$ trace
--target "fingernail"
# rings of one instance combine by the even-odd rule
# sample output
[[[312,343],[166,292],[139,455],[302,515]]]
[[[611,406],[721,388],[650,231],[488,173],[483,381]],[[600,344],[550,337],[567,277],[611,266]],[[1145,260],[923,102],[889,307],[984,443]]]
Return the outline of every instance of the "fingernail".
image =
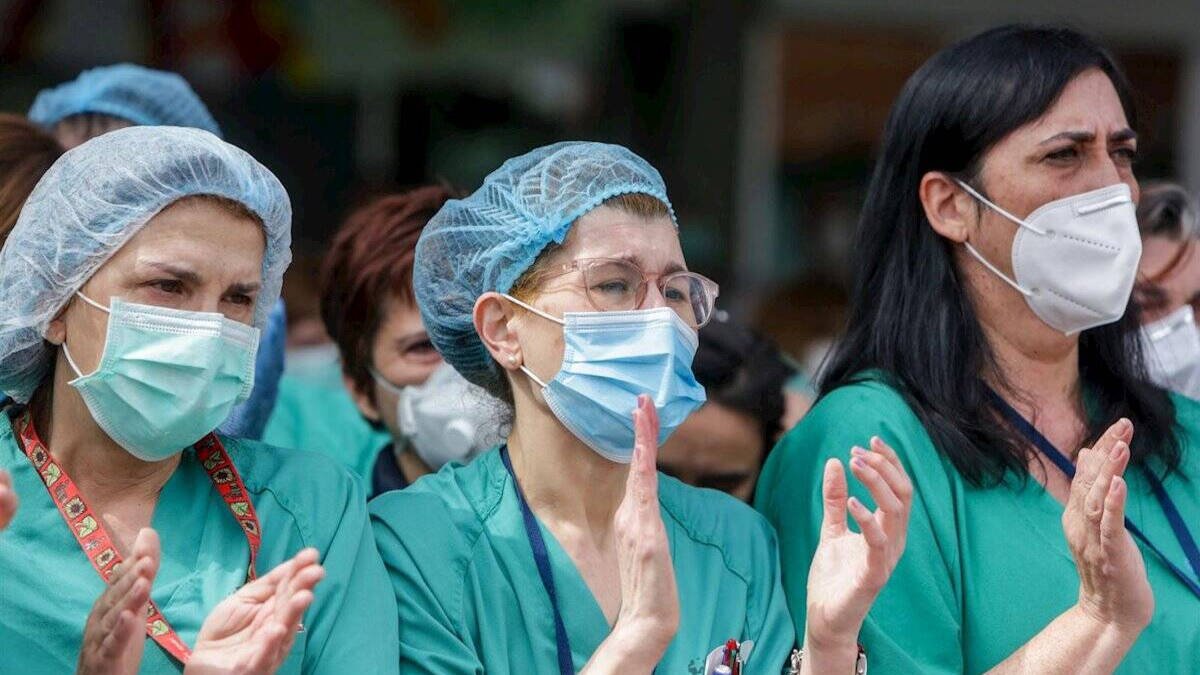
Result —
[[[852,458],[851,463],[854,467],[861,469],[866,468],[866,464],[864,460],[857,456]]]
[[[861,504],[856,497],[850,496],[847,501],[849,507],[854,508],[861,506]]]
[[[1123,432],[1127,430],[1131,425],[1131,421],[1127,418],[1121,418],[1119,421],[1119,430]]]
[[[858,446],[854,446],[851,450],[851,454],[855,456],[859,456],[867,454],[866,450]]]

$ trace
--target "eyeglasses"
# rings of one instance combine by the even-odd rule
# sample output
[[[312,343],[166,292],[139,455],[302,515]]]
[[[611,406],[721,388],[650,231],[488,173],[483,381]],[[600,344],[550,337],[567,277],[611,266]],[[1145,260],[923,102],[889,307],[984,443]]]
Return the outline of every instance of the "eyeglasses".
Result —
[[[638,265],[626,260],[610,258],[581,258],[541,273],[541,278],[554,278],[577,270],[582,273],[584,287],[589,300],[598,311],[626,311],[638,309],[645,299],[649,281],[653,279],[667,306],[674,310],[688,325],[696,329],[704,326],[712,317],[719,292],[718,284],[703,276],[692,272],[680,271],[654,277],[645,273]]]

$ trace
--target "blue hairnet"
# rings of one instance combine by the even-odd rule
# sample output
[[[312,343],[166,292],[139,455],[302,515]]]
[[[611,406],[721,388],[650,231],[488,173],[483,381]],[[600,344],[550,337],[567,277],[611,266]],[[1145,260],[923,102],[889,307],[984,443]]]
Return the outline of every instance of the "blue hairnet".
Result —
[[[225,421],[218,427],[218,431],[227,436],[253,440],[261,440],[278,398],[280,379],[284,371],[287,333],[286,310],[284,302],[280,298],[270,313],[261,335],[256,356],[253,388],[248,398],[235,406]]]
[[[424,228],[416,248],[413,275],[414,292],[430,339],[446,360],[469,381],[484,387],[495,383],[500,375],[474,329],[472,315],[475,302],[485,291],[507,292],[549,243],[562,243],[574,221],[613,196],[639,192],[659,199],[671,210],[661,175],[647,162],[622,146],[590,142],[564,142],[546,146],[509,160],[484,179],[482,186],[465,199],[448,201]]]
[[[162,126],[135,126],[106,133],[64,153],[40,180],[26,202],[0,254],[0,390],[22,403],[28,400],[47,372],[54,352],[43,337],[48,324],[96,271],[155,215],[178,199],[193,195],[215,195],[242,203],[263,221],[266,242],[262,284],[255,310],[255,325],[262,328],[279,295],[283,273],[291,260],[290,243],[291,208],[288,195],[276,177],[247,153],[202,130]]]
[[[177,74],[126,63],[94,68],[82,72],[76,79],[39,92],[28,114],[29,119],[48,129],[69,116],[85,113],[98,113],[127,120],[135,125],[154,126],[181,126],[202,129],[220,136],[222,132],[208,110],[187,82]]]

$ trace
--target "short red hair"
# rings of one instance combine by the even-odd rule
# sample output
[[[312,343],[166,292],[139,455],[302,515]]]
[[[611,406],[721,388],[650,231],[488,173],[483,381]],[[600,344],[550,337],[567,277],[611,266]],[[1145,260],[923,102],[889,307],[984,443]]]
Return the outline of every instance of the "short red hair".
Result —
[[[326,330],[338,347],[344,372],[364,391],[371,391],[373,347],[388,302],[395,300],[415,306],[412,279],[415,247],[425,225],[446,201],[457,196],[450,188],[438,184],[377,198],[352,212],[334,236],[321,269],[321,314]]]

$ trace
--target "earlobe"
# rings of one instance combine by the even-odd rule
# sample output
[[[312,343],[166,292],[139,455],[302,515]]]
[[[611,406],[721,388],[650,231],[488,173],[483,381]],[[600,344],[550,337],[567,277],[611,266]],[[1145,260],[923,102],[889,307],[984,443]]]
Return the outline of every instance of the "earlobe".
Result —
[[[491,355],[502,368],[509,370],[517,370],[522,362],[521,348],[515,332],[510,329],[509,323],[512,317],[508,304],[500,293],[489,292],[480,296],[476,301],[473,312],[473,321],[476,332]]]
[[[60,346],[65,343],[65,334],[66,330],[64,317],[66,310],[65,308],[56,316],[50,321],[44,334],[44,338],[53,345]]]
[[[371,393],[363,390],[353,378],[343,375],[343,382],[346,389],[350,394],[353,401],[360,412],[364,417],[373,422],[378,423],[382,423],[382,417]]]
[[[927,173],[923,176],[919,185],[919,197],[927,219],[933,230],[943,237],[955,243],[963,243],[967,241],[971,226],[975,219],[975,211],[972,200],[950,175],[937,171]]]

